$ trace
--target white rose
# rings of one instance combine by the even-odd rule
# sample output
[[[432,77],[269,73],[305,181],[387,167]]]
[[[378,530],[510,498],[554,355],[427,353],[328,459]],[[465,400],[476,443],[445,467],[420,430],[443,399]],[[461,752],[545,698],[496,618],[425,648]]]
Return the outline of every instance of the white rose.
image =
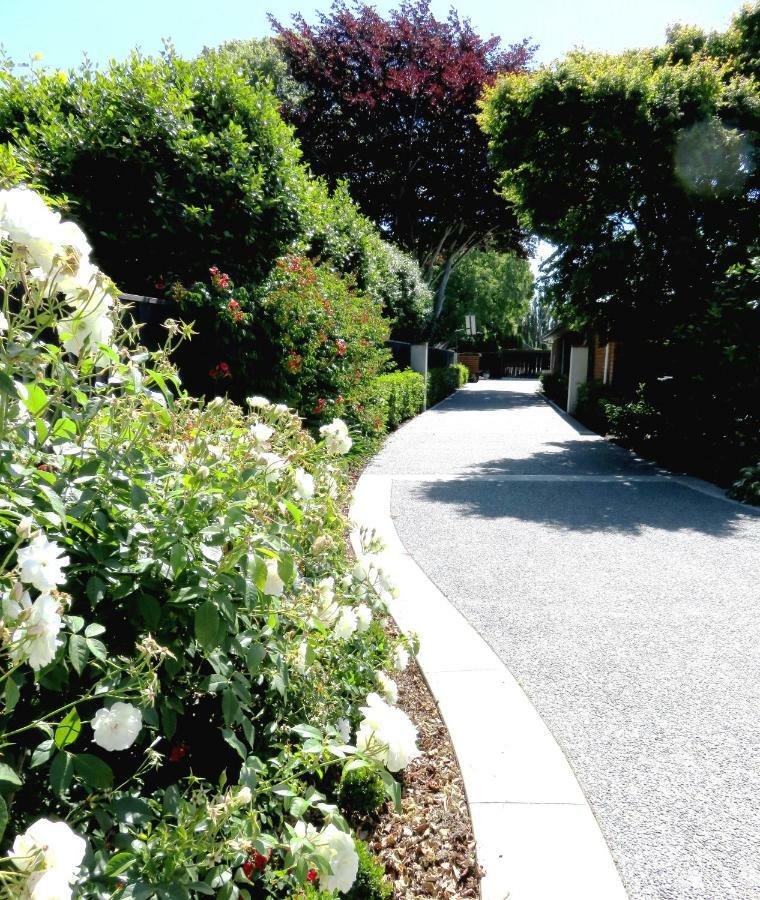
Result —
[[[358,629],[359,633],[363,633],[367,631],[370,626],[372,619],[372,612],[369,606],[365,603],[361,603],[356,608],[356,613],[358,624]]]
[[[417,730],[406,714],[397,707],[388,704],[375,692],[368,694],[366,706],[359,708],[364,717],[357,733],[356,743],[357,749],[381,761],[390,772],[398,772],[420,755],[416,744]]]
[[[277,454],[269,452],[262,452],[258,454],[258,460],[265,465],[265,476],[267,481],[271,483],[277,482],[281,478],[283,471],[287,464],[285,459]]]
[[[23,516],[20,520],[16,528],[16,535],[23,540],[27,540],[31,535],[33,528],[33,520],[31,516]]]
[[[24,872],[31,872],[39,870],[51,870],[56,872],[69,883],[76,879],[86,848],[85,841],[79,836],[64,822],[54,822],[43,818],[34,823],[22,834],[15,838],[10,854],[17,869]]]
[[[70,900],[73,896],[71,885],[64,873],[57,869],[50,869],[43,872],[33,873],[27,880],[23,897],[29,900]]]
[[[57,585],[64,583],[66,578],[62,571],[69,563],[69,557],[63,555],[63,551],[55,541],[51,542],[43,532],[33,538],[28,546],[21,548],[17,551],[17,560],[20,567],[20,578],[23,583],[30,583],[39,591],[45,592],[55,589]]]
[[[356,632],[358,625],[357,616],[353,609],[347,607],[343,607],[334,628],[334,633],[337,639],[343,641],[347,640]]]
[[[252,792],[248,786],[243,786],[238,792],[235,798],[236,802],[241,805],[249,805],[252,801]]]
[[[359,860],[354,841],[351,835],[337,829],[331,822],[323,830],[315,840],[315,845],[324,852],[328,859],[332,874],[320,877],[320,886],[324,891],[346,893],[350,890],[354,883],[358,870]]]
[[[392,663],[395,670],[401,672],[405,670],[409,662],[409,653],[402,645],[398,645],[395,649],[392,659]]]
[[[12,649],[11,654],[15,662],[27,661],[33,670],[38,671],[50,663],[54,658],[57,650],[63,642],[57,637],[63,626],[59,604],[49,593],[40,594],[30,606],[27,592],[22,597],[20,603],[25,614],[11,636]]]
[[[249,428],[249,433],[257,445],[262,445],[270,440],[274,433],[274,429],[271,427],[263,423],[257,423]]]
[[[323,438],[325,443],[325,447],[329,453],[336,455],[344,455],[351,449],[352,441],[348,433],[347,423],[336,417],[331,423],[320,427],[320,433]]]
[[[349,720],[345,717],[341,717],[336,721],[334,726],[344,743],[349,743],[351,736],[351,728]]]
[[[380,687],[381,692],[387,701],[395,705],[398,700],[398,688],[395,682],[385,673],[378,670],[375,674],[377,682]]]
[[[304,501],[310,500],[314,495],[315,488],[314,483],[314,477],[303,469],[299,467],[295,472],[295,476],[296,493],[299,498]]]
[[[117,702],[108,708],[104,707],[97,711],[91,723],[94,733],[94,742],[108,751],[119,751],[127,749],[134,743],[142,727],[142,715],[140,710],[132,704],[121,702]]]
[[[270,401],[266,398],[262,396],[251,396],[245,399],[249,407],[254,408],[264,408],[270,406]]]
[[[284,589],[284,582],[279,574],[278,565],[278,561],[270,558],[266,560],[267,577],[263,589],[263,593],[269,596],[281,596]]]

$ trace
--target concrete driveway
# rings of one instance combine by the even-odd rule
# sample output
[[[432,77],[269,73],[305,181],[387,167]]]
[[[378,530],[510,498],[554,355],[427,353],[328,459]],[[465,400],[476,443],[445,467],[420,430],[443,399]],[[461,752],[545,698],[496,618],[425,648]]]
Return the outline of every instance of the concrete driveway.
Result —
[[[676,479],[592,434],[545,403],[532,379],[473,384],[401,429],[389,441],[368,471],[393,477],[391,510],[399,536],[418,564],[479,631],[518,680],[564,750],[595,813],[632,899],[697,898],[723,900],[760,898],[760,515],[725,499],[703,483]]]

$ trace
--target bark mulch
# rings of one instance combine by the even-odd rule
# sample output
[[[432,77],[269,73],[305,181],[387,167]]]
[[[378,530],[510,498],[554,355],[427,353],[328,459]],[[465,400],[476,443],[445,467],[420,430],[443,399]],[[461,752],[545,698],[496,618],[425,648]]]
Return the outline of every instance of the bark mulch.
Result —
[[[480,897],[479,883],[483,873],[476,861],[475,843],[461,774],[448,733],[435,702],[416,662],[412,661],[404,673],[393,675],[399,689],[399,705],[418,727],[421,756],[402,772],[402,812],[398,815],[389,803],[375,822],[365,820],[358,828],[359,836],[366,840],[394,883],[394,897],[398,900],[431,897],[453,900]]]

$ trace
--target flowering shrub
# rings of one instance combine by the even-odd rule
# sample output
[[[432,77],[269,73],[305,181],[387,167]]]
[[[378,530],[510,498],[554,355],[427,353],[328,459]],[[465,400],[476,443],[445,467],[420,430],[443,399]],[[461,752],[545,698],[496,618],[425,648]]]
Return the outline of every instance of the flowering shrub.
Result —
[[[194,342],[188,345],[178,361],[187,380],[208,367],[210,380],[193,385],[200,391],[212,393],[222,390],[241,401],[251,388],[267,392],[287,402],[315,427],[342,415],[364,435],[381,434],[386,426],[382,400],[375,388],[375,377],[387,367],[390,357],[382,344],[388,339],[388,327],[379,304],[354,289],[350,281],[323,265],[316,265],[305,257],[290,256],[279,259],[271,277],[256,294],[246,288],[237,288],[228,278],[223,283],[212,271],[210,284],[196,284],[187,289],[175,284],[172,293],[182,314],[200,318],[199,330],[207,334],[213,328],[218,336],[211,344],[212,359],[199,361],[199,353],[209,352],[207,342],[197,350]],[[223,355],[224,364],[214,361]]]
[[[0,896],[11,898],[185,898],[292,897],[309,886],[328,894],[352,891],[359,865],[354,840],[334,801],[340,774],[370,766],[397,801],[400,791],[392,775],[417,754],[415,729],[405,715],[374,693],[392,694],[388,672],[406,662],[406,640],[390,640],[381,625],[391,584],[372,562],[372,536],[365,540],[368,556],[353,565],[345,557],[341,456],[347,448],[347,428],[336,420],[317,443],[287,407],[251,396],[246,411],[220,397],[205,405],[182,394],[166,348],[149,354],[136,345],[113,286],[89,261],[89,246],[78,228],[57,218],[31,190],[0,191],[0,500],[1,700],[0,839],[8,852],[0,864]],[[169,321],[170,341],[188,331]]]

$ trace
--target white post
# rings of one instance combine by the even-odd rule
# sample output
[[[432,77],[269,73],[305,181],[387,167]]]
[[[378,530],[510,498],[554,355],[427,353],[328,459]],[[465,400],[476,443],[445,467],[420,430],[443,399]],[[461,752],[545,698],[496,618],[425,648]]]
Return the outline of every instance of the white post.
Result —
[[[427,400],[428,342],[420,344],[412,344],[410,348],[410,365],[413,370],[422,374],[425,382],[425,389],[423,410],[427,407]]]
[[[610,344],[608,340],[605,346],[604,369],[603,378],[603,382],[605,385],[608,383],[609,361]]]
[[[580,347],[572,346],[570,354],[570,364],[568,380],[568,388],[567,411],[572,415],[574,412],[577,404],[578,386],[587,381],[588,363],[588,357],[589,351],[588,347]]]

